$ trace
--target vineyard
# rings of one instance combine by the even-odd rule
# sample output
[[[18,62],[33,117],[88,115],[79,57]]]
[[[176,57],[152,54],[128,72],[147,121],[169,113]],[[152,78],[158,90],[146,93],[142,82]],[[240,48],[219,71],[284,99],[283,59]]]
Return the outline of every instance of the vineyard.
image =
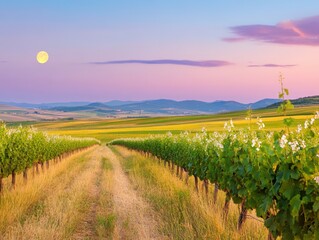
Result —
[[[12,187],[15,188],[16,174],[23,173],[24,180],[27,180],[28,176],[28,169],[33,168],[33,172],[39,172],[39,165],[44,169],[44,162],[49,168],[49,161],[52,160],[57,161],[64,157],[69,155],[76,151],[98,144],[97,140],[90,138],[75,138],[63,136],[58,136],[48,135],[44,132],[38,131],[32,128],[24,127],[20,127],[13,129],[7,128],[5,124],[1,124],[0,127],[0,193],[3,189],[3,183],[2,179],[12,175]]]
[[[176,165],[179,172],[185,172],[190,176],[194,176],[196,186],[199,179],[203,181],[207,187],[208,182],[215,184],[215,199],[219,189],[227,193],[224,208],[224,214],[226,219],[230,200],[240,205],[241,212],[238,221],[238,230],[246,220],[248,210],[255,210],[258,217],[263,218],[265,226],[270,230],[269,239],[280,236],[284,239],[319,239],[319,135],[318,130],[315,126],[315,122],[319,120],[319,111],[315,116],[293,130],[287,126],[285,130],[275,132],[265,131],[265,125],[260,118],[257,122],[258,130],[254,132],[250,127],[243,129],[236,129],[231,121],[224,124],[225,131],[221,132],[207,133],[204,128],[199,135],[186,132],[179,135],[168,134],[165,136],[145,138],[121,139],[112,141],[111,144],[124,146],[131,149],[150,154],[162,160],[172,168]]]

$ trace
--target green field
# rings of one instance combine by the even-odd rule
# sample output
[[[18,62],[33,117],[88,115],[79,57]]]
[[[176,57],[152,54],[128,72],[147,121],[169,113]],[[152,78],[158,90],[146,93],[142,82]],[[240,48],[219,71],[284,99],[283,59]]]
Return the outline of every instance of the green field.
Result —
[[[219,131],[223,130],[224,122],[232,119],[236,127],[244,128],[248,126],[249,122],[246,118],[246,111],[233,112],[211,115],[183,116],[164,117],[144,118],[105,119],[94,119],[63,121],[59,121],[32,123],[38,129],[47,131],[52,134],[69,135],[79,137],[94,137],[105,142],[118,138],[135,137],[144,137],[153,134],[164,134],[169,131],[173,133],[179,133],[183,131],[190,131],[195,132],[200,131],[204,127],[209,131]],[[266,130],[279,130],[284,128],[282,120],[283,118],[281,114],[277,113],[275,109],[254,110],[252,116],[254,118],[253,122],[255,122],[257,117],[261,117],[266,125]],[[309,118],[319,109],[319,105],[308,107],[299,107],[289,111],[287,116],[292,116],[295,120],[293,124],[293,128],[302,123]],[[252,124],[253,128],[257,128],[257,124]]]

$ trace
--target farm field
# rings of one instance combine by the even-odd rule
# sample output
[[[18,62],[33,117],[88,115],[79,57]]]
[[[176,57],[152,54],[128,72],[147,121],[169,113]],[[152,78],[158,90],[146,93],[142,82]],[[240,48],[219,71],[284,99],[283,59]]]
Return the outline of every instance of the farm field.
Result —
[[[178,133],[185,131],[199,132],[204,126],[209,132],[216,131],[224,131],[224,122],[232,119],[236,127],[240,128],[244,128],[248,126],[249,121],[245,120],[247,114],[244,110],[243,111],[235,112],[221,114],[192,116],[169,117],[144,118],[101,120],[94,120],[60,121],[33,123],[35,127],[53,134],[68,135],[79,137],[94,137],[104,142],[107,142],[117,138],[138,137],[144,137],[153,134],[164,134],[169,131],[173,133]],[[275,109],[266,109],[253,111],[253,122],[255,122],[257,117],[262,118],[266,126],[266,130],[280,130],[284,128],[282,121],[283,118],[280,113],[277,113]],[[288,114],[292,116],[295,120],[293,127],[295,127],[309,118],[319,109],[319,106],[312,106],[310,107],[299,107],[289,111]],[[257,125],[253,123],[253,129],[257,129]]]

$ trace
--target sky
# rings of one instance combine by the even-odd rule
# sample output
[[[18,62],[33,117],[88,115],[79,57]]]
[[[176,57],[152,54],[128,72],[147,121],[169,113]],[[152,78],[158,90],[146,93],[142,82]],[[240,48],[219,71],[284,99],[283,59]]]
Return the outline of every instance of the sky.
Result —
[[[166,99],[184,100],[193,99],[211,102],[217,100],[232,100],[248,103],[264,98],[276,98],[279,90],[279,72],[285,76],[284,84],[291,92],[290,98],[319,95],[319,1],[315,0],[302,1],[296,0],[241,1],[181,0],[119,0],[115,1],[85,0],[26,1],[22,0],[0,0],[0,101],[8,101],[38,103],[44,102],[129,100]],[[40,65],[36,60],[36,55],[41,49],[49,53],[49,62]]]

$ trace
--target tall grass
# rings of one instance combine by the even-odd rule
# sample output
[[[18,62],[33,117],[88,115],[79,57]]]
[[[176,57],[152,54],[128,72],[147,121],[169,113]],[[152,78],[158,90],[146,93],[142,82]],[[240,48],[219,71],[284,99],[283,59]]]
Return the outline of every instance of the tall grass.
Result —
[[[237,223],[239,212],[237,205],[231,203],[227,220],[223,220],[223,207],[225,198],[225,194],[220,191],[218,197],[216,205],[212,203],[213,195],[213,186],[209,187],[210,192],[207,200],[202,190],[199,194],[194,191],[194,183],[191,177],[188,186],[178,178],[172,174],[170,170],[162,165],[159,165],[155,159],[147,158],[137,153],[121,147],[114,147],[115,151],[121,156],[123,166],[128,173],[129,177],[138,190],[150,203],[159,214],[162,220],[159,226],[161,233],[172,239],[265,239],[268,232],[261,222],[249,218],[241,231],[237,232]]]

